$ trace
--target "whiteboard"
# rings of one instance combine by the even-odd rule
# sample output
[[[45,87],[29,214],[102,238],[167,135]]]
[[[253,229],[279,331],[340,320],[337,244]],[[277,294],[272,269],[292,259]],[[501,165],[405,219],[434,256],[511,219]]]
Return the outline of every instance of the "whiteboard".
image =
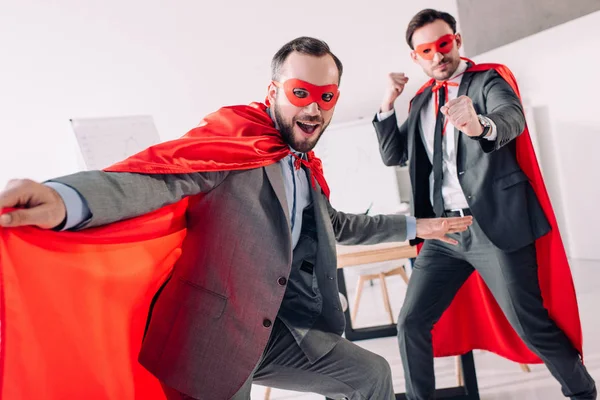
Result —
[[[103,169],[159,142],[160,138],[152,117],[148,116],[125,116],[123,117],[97,118],[89,118],[71,119],[72,128],[77,140],[86,170],[92,170]]]
[[[331,190],[330,201],[335,210],[352,213],[364,213],[370,208],[369,215],[397,213],[406,211],[407,205],[401,203],[398,189],[398,185],[394,167],[388,167],[383,164],[379,151],[379,146],[375,130],[370,120],[361,120],[356,122],[332,125],[324,132],[315,149],[315,154],[322,160],[325,177]]]

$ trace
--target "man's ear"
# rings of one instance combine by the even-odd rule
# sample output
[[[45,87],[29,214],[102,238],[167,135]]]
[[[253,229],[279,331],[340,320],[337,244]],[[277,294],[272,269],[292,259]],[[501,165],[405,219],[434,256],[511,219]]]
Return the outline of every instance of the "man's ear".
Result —
[[[278,92],[278,87],[272,82],[271,82],[268,87],[267,99],[270,105],[273,105],[277,96]]]
[[[417,58],[418,56],[416,52],[417,51],[412,50],[410,53],[411,59],[414,61],[412,62],[418,63],[418,58]]]
[[[460,49],[462,46],[462,37],[460,33],[456,33],[455,36],[456,44],[458,49]]]

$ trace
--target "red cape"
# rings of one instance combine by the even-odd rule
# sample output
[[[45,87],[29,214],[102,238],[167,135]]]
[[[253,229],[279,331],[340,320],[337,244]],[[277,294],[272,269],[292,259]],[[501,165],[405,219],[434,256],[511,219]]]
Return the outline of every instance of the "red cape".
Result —
[[[453,302],[433,328],[433,343],[434,355],[438,357],[462,354],[474,349],[485,349],[519,363],[542,363],[541,359],[528,349],[511,326],[488,288],[479,274],[475,272],[458,292]],[[578,351],[582,355],[582,333],[575,290],[567,258],[555,216],[538,164],[527,126],[523,133],[515,139],[518,163],[528,178],[551,226],[551,232],[536,241],[539,282],[544,303],[551,317],[565,333]],[[469,60],[472,65],[466,72],[476,72],[494,69],[508,82],[520,99],[520,95],[515,77],[506,66],[498,64],[476,64]],[[432,78],[417,92],[417,96],[435,82]]]
[[[53,400],[77,398],[94,400],[123,399],[161,400],[165,398],[158,381],[137,362],[150,303],[154,295],[169,274],[181,252],[181,245],[186,233],[185,224],[187,199],[143,216],[97,228],[74,232],[55,232],[34,228],[0,229],[1,309],[0,399],[44,399]],[[180,139],[156,145],[106,170],[148,173],[186,173],[220,170],[244,170],[268,165],[276,162],[290,153],[262,104],[254,103],[249,106],[226,107],[206,117],[197,128],[193,129]],[[307,164],[326,195],[328,191],[319,160],[310,152]]]

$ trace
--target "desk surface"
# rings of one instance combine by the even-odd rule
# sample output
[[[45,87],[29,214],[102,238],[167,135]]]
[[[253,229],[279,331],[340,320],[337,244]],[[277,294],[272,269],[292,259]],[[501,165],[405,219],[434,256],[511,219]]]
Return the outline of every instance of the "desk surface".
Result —
[[[368,264],[378,262],[389,261],[410,258],[415,258],[417,254],[416,246],[410,246],[408,242],[391,242],[372,245],[363,245],[351,246],[337,245],[337,250],[338,268],[342,268],[352,266]]]

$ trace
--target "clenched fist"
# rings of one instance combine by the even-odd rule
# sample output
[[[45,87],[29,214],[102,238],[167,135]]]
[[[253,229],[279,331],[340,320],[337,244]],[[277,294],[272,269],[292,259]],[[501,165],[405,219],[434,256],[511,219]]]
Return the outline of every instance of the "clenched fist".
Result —
[[[404,73],[390,73],[388,76],[388,83],[384,95],[382,102],[381,108],[381,112],[385,112],[389,111],[393,109],[394,102],[399,96],[402,92],[408,80]]]
[[[476,112],[473,106],[472,100],[468,97],[463,95],[455,99],[451,100],[442,107],[441,111],[452,125],[465,134],[471,137],[476,137],[481,135],[484,129],[479,120]]]
[[[0,215],[0,226],[7,227],[13,227],[31,225],[46,229],[50,229],[60,225],[66,216],[66,207],[60,195],[53,189],[45,185],[29,180],[26,179],[22,180],[11,180],[4,191],[0,191],[0,211],[5,208],[17,208],[17,210]]]

